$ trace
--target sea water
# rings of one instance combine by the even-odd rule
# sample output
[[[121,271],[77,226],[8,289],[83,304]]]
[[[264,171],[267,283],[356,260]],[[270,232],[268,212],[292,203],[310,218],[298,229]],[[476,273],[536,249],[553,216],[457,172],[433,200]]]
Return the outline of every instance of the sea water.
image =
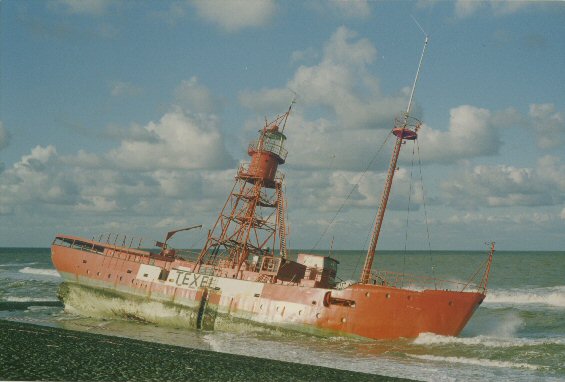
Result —
[[[175,320],[175,311],[156,303],[148,307],[132,307],[139,315],[121,314],[118,305],[101,294],[84,292],[67,311],[57,299],[57,291],[62,281],[51,262],[49,249],[0,248],[0,319],[129,338],[164,344],[242,355],[314,365],[381,375],[433,381],[478,380],[507,380],[520,381],[543,380],[565,380],[565,252],[495,252],[487,297],[459,337],[445,337],[427,333],[411,340],[379,341],[347,337],[319,337],[224,320],[217,323],[215,331],[199,331],[182,326],[182,311]],[[436,277],[465,283],[486,258],[486,253],[455,251],[390,252],[384,251],[377,254],[374,268]],[[340,261],[339,277],[344,280],[358,278],[364,255],[362,251],[338,251],[331,254]],[[144,311],[152,313],[145,320]]]

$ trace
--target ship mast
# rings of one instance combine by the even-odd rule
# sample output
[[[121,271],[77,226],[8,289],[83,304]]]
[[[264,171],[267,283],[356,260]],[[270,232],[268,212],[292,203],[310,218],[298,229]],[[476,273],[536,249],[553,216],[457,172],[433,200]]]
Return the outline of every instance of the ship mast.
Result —
[[[414,94],[423,60],[429,39],[426,35],[412,89],[406,111],[401,118],[395,119],[395,125],[392,131],[396,137],[395,145],[393,150],[385,184],[375,222],[370,243],[361,276],[360,282],[365,284],[369,282],[371,277],[371,270],[378,241],[389,197],[400,151],[402,144],[405,140],[415,140],[417,137],[417,132],[422,122],[410,116]]]

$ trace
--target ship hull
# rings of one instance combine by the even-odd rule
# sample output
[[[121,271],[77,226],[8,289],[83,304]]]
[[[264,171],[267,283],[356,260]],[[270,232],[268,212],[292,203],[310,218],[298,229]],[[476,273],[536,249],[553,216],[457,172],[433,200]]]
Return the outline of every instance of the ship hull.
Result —
[[[100,290],[118,295],[122,298],[158,302],[180,306],[192,312],[187,318],[188,325],[201,329],[213,329],[215,317],[219,316],[249,321],[268,326],[318,334],[335,335],[352,335],[376,339],[413,338],[424,332],[450,336],[457,336],[485,297],[482,293],[433,290],[418,291],[381,285],[355,284],[341,290],[293,285],[285,285],[209,275],[194,272],[194,264],[188,261],[144,256],[140,253],[120,251],[107,247],[85,250],[57,245],[52,245],[53,264],[66,282]]]

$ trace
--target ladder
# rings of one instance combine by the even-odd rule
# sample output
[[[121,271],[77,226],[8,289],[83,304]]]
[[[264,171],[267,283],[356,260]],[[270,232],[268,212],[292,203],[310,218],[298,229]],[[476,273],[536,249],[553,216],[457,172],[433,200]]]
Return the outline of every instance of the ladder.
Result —
[[[282,182],[276,182],[277,204],[277,221],[279,230],[280,248],[280,253],[281,257],[285,259],[287,258],[286,239],[286,233],[285,218],[284,213],[285,215],[284,197],[282,189]]]

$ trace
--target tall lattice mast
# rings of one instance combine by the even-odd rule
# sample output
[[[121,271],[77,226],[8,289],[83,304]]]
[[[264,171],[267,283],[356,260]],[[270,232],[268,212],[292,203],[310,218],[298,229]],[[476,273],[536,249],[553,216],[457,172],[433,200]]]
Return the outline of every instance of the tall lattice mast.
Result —
[[[284,175],[277,171],[279,165],[285,163],[287,152],[285,148],[286,137],[278,128],[283,123],[283,130],[292,107],[292,103],[287,112],[271,122],[265,122],[265,126],[260,130],[258,139],[249,144],[248,153],[252,161],[248,164],[242,164],[238,169],[233,188],[215,224],[210,232],[198,259],[198,269],[204,267],[214,273],[231,273],[233,277],[241,277],[243,271],[254,271],[262,264],[265,257],[274,258],[277,246],[282,259],[287,257],[286,241],[285,208],[283,189]]]
[[[417,132],[422,122],[410,116],[413,98],[422,63],[428,42],[428,35],[425,39],[417,70],[406,111],[401,118],[395,119],[395,125],[392,132],[397,137],[395,143],[380,204],[375,221],[370,245],[368,250],[360,280],[361,283],[369,283],[373,261],[387,205],[395,172],[397,168],[397,162],[403,141],[417,139]]]

